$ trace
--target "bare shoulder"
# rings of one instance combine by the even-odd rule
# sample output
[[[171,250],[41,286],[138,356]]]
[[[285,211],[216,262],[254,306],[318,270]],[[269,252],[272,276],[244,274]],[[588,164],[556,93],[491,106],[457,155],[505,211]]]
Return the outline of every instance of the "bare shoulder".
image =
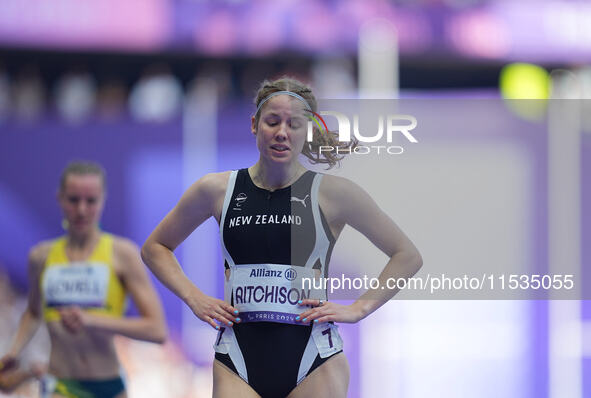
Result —
[[[350,180],[344,177],[328,174],[323,174],[322,181],[321,180],[320,190],[328,193],[340,190],[347,189],[348,185],[355,184]]]
[[[322,206],[323,203],[326,209],[326,214],[330,212],[333,219],[340,223],[352,225],[359,225],[362,218],[369,219],[369,215],[381,214],[381,210],[377,206],[372,197],[358,184],[350,179],[338,176],[329,175],[325,175],[319,188],[319,199]]]
[[[358,195],[364,191],[359,185],[347,178],[328,174],[324,174],[319,189],[319,195],[330,201],[331,204],[350,201],[352,199],[350,195]]]
[[[35,269],[39,269],[43,267],[47,259],[49,252],[54,241],[52,240],[46,240],[40,242],[31,248],[28,255],[29,265]]]
[[[139,246],[134,242],[130,239],[121,236],[113,235],[113,251],[115,256],[127,258],[132,257],[135,255],[139,255]]]
[[[346,178],[328,174],[324,174],[319,187],[318,198],[319,204],[326,218],[335,239],[337,238],[347,222],[347,216],[352,199],[352,193],[358,185]]]
[[[205,199],[205,203],[209,214],[214,216],[218,222],[222,211],[224,199],[231,171],[226,171],[220,172],[206,174],[192,185],[186,193],[189,202],[204,203],[198,199]]]
[[[136,243],[130,239],[121,236],[113,235],[113,265],[116,271],[117,275],[127,281],[127,276],[137,275],[137,270],[142,268],[141,265],[140,249]]]
[[[231,171],[225,171],[223,172],[209,173],[205,175],[199,180],[195,183],[202,187],[204,191],[213,196],[217,196],[225,194],[226,188],[230,177]]]
[[[183,196],[186,199],[190,201],[197,199],[205,199],[211,203],[224,195],[231,171],[226,171],[224,172],[210,173],[206,174],[192,184],[187,190]]]

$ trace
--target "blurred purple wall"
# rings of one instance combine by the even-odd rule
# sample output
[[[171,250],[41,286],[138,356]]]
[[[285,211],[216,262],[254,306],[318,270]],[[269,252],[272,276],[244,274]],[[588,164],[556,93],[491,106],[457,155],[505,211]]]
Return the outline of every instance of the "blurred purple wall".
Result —
[[[131,0],[124,2],[113,0],[61,0],[58,4],[36,1],[3,0],[0,4],[0,44],[5,46],[107,50],[122,49],[138,51],[171,50],[195,51],[212,56],[246,54],[257,56],[288,50],[311,54],[324,54],[328,51],[347,54],[357,54],[359,33],[366,24],[383,18],[396,26],[400,51],[405,55],[421,56],[428,60],[434,56],[460,56],[475,59],[550,62],[586,62],[591,53],[587,40],[589,33],[586,22],[591,15],[591,6],[583,1],[543,0],[533,5],[529,2],[483,1],[464,4],[440,1],[427,1],[405,4],[385,1],[331,0],[311,0],[295,2],[252,1],[248,2],[176,0]],[[574,25],[578,30],[570,31]]]

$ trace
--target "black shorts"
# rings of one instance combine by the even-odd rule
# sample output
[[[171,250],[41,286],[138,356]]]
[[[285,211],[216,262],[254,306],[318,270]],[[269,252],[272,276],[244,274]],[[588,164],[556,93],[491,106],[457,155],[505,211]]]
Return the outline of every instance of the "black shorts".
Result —
[[[216,339],[216,351],[215,358],[242,378],[263,398],[276,398],[285,397],[308,375],[332,356],[342,352],[340,345],[321,356],[312,334],[313,326],[306,326],[267,322],[251,322],[253,323],[235,324],[233,328],[221,328]],[[332,333],[336,333],[336,326],[330,324],[314,325],[314,327],[330,329]],[[221,345],[225,345],[226,350],[217,348]],[[340,337],[334,336],[336,340],[340,341]],[[331,337],[331,347],[333,342]]]

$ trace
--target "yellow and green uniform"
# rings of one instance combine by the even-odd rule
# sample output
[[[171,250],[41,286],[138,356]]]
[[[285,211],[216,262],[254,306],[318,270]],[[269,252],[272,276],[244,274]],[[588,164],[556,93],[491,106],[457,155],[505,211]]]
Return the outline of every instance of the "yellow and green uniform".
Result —
[[[40,280],[44,320],[48,322],[60,320],[58,308],[64,306],[78,306],[92,313],[119,317],[123,316],[125,310],[126,298],[125,290],[115,271],[113,263],[113,236],[103,232],[91,255],[84,261],[71,262],[67,257],[66,250],[67,237],[61,237],[55,240],[50,249]]]
[[[68,306],[78,306],[91,313],[117,317],[123,317],[126,305],[126,292],[114,269],[113,260],[113,236],[107,233],[102,233],[91,255],[85,261],[70,261],[66,254],[67,237],[61,237],[56,239],[51,246],[40,279],[40,285],[42,300],[43,315],[46,322],[60,321],[59,307]],[[47,374],[42,384],[42,397],[50,397],[54,393],[67,398],[114,398],[126,389],[124,383],[120,377],[106,380],[89,380],[57,379]]]
[[[50,376],[46,377],[42,380],[41,387],[41,398],[51,398],[53,394],[58,394],[65,398],[115,398],[125,390],[125,385],[123,379],[119,377],[107,380],[96,381],[90,380],[56,379]]]

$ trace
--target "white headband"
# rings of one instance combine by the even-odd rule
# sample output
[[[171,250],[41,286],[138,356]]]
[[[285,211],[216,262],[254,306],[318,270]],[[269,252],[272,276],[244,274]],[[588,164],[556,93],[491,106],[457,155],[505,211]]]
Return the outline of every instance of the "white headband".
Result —
[[[306,100],[301,96],[293,92],[289,91],[279,91],[271,94],[266,97],[261,101],[256,110],[255,115],[256,116],[264,104],[266,102],[273,97],[279,95],[288,95],[293,97],[299,100],[305,105],[306,109],[310,111],[312,110],[310,106]]]

